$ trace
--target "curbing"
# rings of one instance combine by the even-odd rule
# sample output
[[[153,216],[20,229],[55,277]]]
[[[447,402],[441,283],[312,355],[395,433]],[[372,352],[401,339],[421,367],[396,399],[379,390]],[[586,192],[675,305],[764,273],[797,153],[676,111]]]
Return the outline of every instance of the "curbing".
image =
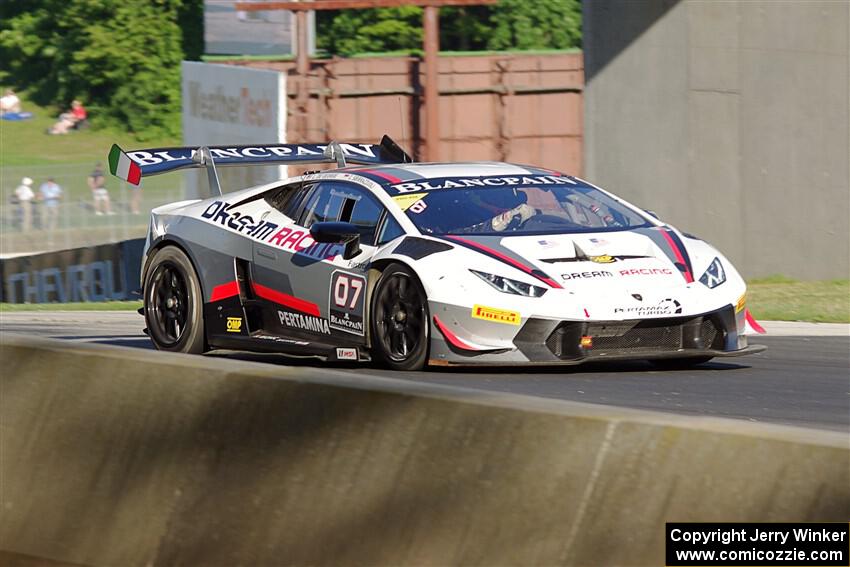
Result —
[[[0,383],[0,468],[4,516],[0,528],[0,551],[86,565],[223,564],[281,565],[500,564],[663,564],[665,521],[845,521],[850,513],[849,447],[846,434],[710,418],[694,418],[350,375],[328,369],[287,367],[4,335],[0,347],[5,368]]]

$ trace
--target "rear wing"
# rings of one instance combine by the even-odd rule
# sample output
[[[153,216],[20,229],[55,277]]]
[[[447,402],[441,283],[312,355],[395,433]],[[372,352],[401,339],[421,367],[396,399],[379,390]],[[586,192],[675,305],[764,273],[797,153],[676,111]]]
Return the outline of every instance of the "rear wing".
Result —
[[[325,163],[336,163],[338,167],[344,167],[347,163],[360,164],[380,164],[412,162],[412,158],[391,139],[385,135],[379,144],[349,144],[333,142],[326,144],[274,144],[242,146],[179,147],[147,149],[125,152],[116,143],[112,146],[108,159],[111,174],[134,185],[138,185],[142,177],[188,168],[207,167],[211,183],[220,194],[215,166],[238,166]]]

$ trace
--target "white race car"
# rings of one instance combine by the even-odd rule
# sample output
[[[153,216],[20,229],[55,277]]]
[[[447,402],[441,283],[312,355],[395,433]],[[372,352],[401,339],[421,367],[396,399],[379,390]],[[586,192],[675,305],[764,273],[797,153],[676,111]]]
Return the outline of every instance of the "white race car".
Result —
[[[146,175],[190,167],[207,167],[214,197],[171,204],[152,211],[142,270],[146,330],[158,349],[197,353],[216,348],[271,351],[336,360],[375,360],[396,370],[414,370],[430,365],[480,365],[577,364],[592,360],[645,359],[677,364],[697,364],[713,358],[760,352],[765,347],[747,344],[747,334],[761,330],[745,308],[746,284],[728,260],[707,242],[682,233],[635,206],[579,178],[536,167],[491,162],[415,163],[387,137],[379,144],[292,144],[149,149],[125,153],[115,145],[109,157],[112,173],[135,184]],[[215,166],[336,161],[336,167],[221,195]]]

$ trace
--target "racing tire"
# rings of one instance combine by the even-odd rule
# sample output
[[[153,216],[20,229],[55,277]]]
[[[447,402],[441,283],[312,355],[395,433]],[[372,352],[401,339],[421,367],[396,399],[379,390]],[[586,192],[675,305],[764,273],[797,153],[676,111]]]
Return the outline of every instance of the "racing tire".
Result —
[[[189,259],[183,251],[175,246],[166,246],[155,253],[146,274],[144,289],[144,314],[149,336],[158,350],[196,354],[203,353],[206,349],[203,313],[203,302],[199,279]]]
[[[652,365],[659,369],[666,370],[680,370],[687,369],[702,364],[712,360],[713,356],[700,356],[698,357],[665,359],[650,360]]]
[[[394,263],[389,266],[381,273],[372,296],[370,321],[371,329],[372,356],[377,362],[394,370],[407,371],[420,370],[425,366],[429,349],[430,337],[430,324],[428,304],[425,292],[419,280],[411,270],[402,264]]]

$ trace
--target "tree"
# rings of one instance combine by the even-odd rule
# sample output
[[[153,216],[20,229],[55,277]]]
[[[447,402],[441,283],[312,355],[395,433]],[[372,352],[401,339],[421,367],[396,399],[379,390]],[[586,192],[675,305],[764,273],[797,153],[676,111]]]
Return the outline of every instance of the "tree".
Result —
[[[518,49],[562,49],[581,46],[581,5],[579,0],[536,0],[532,3],[525,0],[500,0],[499,4],[493,7],[490,21],[493,28],[487,43],[489,49],[495,50]]]
[[[440,12],[441,49],[447,51],[458,50],[563,49],[581,46],[581,0],[501,0],[497,5],[442,8]],[[358,53],[399,50],[418,51],[422,45],[422,9],[415,7],[359,10],[318,11],[317,30],[319,48],[331,54],[346,56]]]
[[[421,49],[423,36],[422,23],[422,8],[414,6],[404,6],[395,8],[329,11],[317,11],[318,47],[332,54],[346,56],[358,53]]]
[[[36,102],[66,108],[74,97],[83,100],[95,124],[111,124],[129,128],[141,139],[162,135],[177,135],[180,128],[180,62],[183,57],[183,37],[178,22],[183,0],[29,0],[5,5],[0,13],[0,70],[4,81],[25,89]],[[199,6],[198,0],[187,0]]]

